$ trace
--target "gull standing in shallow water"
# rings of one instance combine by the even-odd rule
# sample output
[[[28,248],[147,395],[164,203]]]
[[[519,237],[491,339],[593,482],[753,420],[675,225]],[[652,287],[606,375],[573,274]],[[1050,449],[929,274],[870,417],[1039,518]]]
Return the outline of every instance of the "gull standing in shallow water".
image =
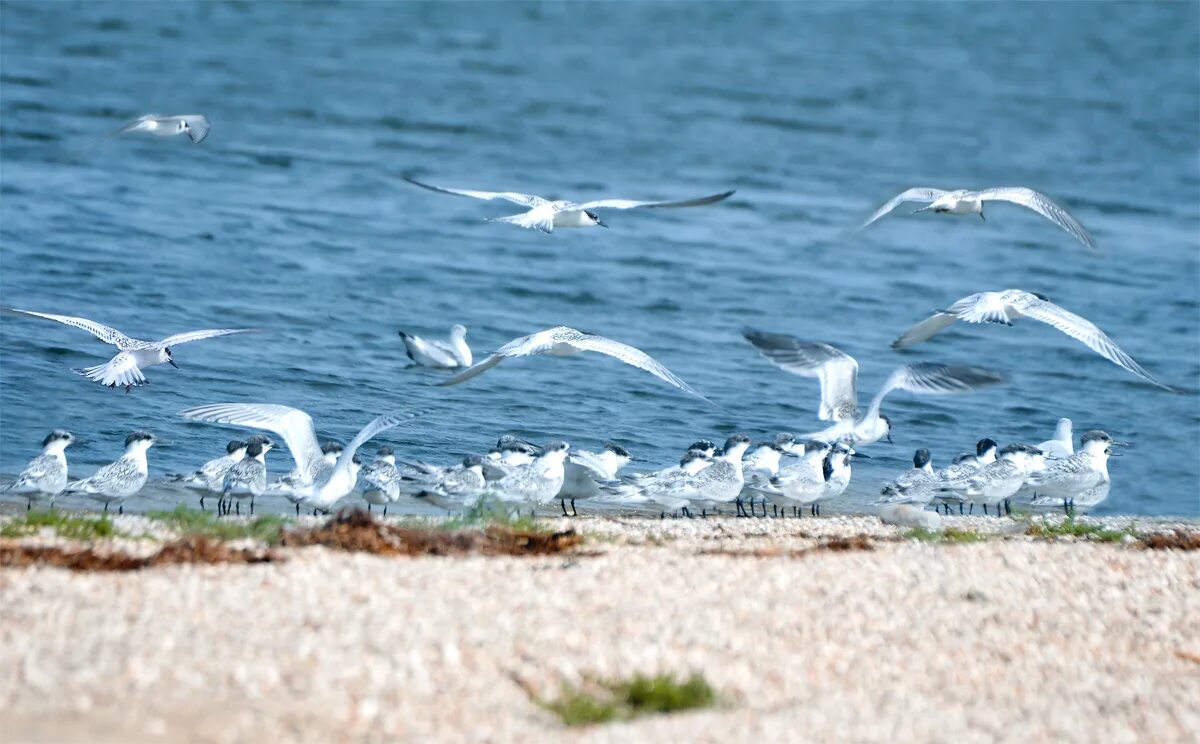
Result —
[[[981,501],[986,515],[989,505],[996,506],[996,516],[1002,516],[1002,505],[1009,514],[1008,502],[1021,488],[1027,477],[1045,467],[1045,460],[1040,450],[1027,444],[1012,444],[1000,450],[996,461],[979,469],[959,480],[939,486],[939,491],[955,493],[963,500]]]
[[[1122,456],[1111,450],[1111,445],[1126,446],[1126,443],[1116,441],[1104,431],[1092,430],[1082,434],[1080,451],[1063,459],[1050,461],[1045,468],[1030,475],[1025,486],[1035,491],[1039,497],[1033,500],[1032,506],[1041,507],[1051,504],[1060,505],[1069,514],[1073,511],[1075,499],[1096,489],[1109,481],[1108,458]],[[1092,499],[1086,504],[1089,508],[1100,502]]]
[[[565,475],[564,464],[569,448],[568,442],[556,441],[547,445],[537,457],[527,464],[512,467],[499,479],[491,481],[487,486],[487,491],[493,494],[502,501],[542,503],[552,500],[561,489]]]
[[[874,443],[885,437],[891,442],[891,420],[880,413],[883,400],[893,390],[905,390],[916,394],[945,395],[972,393],[979,388],[1004,382],[1005,378],[999,372],[973,367],[955,367],[929,363],[910,364],[896,369],[876,395],[865,415],[860,416],[857,394],[857,378],[858,364],[854,358],[834,347],[825,343],[805,341],[789,335],[745,329],[742,334],[767,359],[787,372],[806,377],[816,377],[820,380],[821,400],[818,415],[820,420],[837,422],[827,429],[804,437],[828,442],[841,441],[860,446]]]
[[[141,431],[129,434],[125,441],[125,450],[121,458],[100,468],[91,476],[76,482],[65,490],[69,493],[83,493],[93,499],[104,503],[104,511],[107,512],[111,503],[118,503],[119,513],[123,513],[123,503],[143,488],[148,476],[147,450],[157,441],[154,435]]]
[[[255,498],[267,490],[267,472],[264,455],[275,446],[270,439],[261,435],[254,435],[247,439],[244,458],[229,468],[222,479],[221,498],[218,512],[229,514],[228,504],[236,498],[236,514],[240,515],[240,503],[245,497],[250,497],[250,514],[254,515]]]
[[[76,440],[71,431],[55,430],[45,437],[42,444],[42,453],[31,460],[7,490],[26,497],[27,501],[27,510],[31,509],[33,502],[47,496],[52,509],[55,498],[63,492],[68,482],[68,465],[64,450]]]
[[[457,323],[450,329],[449,339],[425,339],[400,330],[399,334],[405,344],[407,356],[418,366],[442,369],[451,369],[471,366],[473,359],[472,352],[465,339],[467,332],[466,327]]]
[[[127,133],[145,133],[162,137],[186,134],[194,144],[199,144],[207,137],[211,129],[211,123],[206,116],[198,114],[167,116],[161,116],[154,114],[149,114],[141,117],[124,125],[109,136],[114,137]]]
[[[508,358],[540,355],[567,356],[589,351],[605,354],[625,363],[648,372],[679,389],[706,400],[706,398],[656,360],[637,348],[600,336],[563,326],[558,326],[510,341],[479,363],[438,384],[442,386],[455,385],[479,375]]]
[[[1011,326],[1015,320],[1026,317],[1045,323],[1082,343],[1111,362],[1129,371],[1156,386],[1168,391],[1178,393],[1182,391],[1157,381],[1092,322],[1049,301],[1045,296],[1018,289],[981,292],[963,298],[911,328],[891,344],[893,348],[899,349],[927,340],[959,320],[970,323],[991,323]]]
[[[143,385],[148,382],[142,372],[144,368],[166,363],[178,369],[170,347],[185,343],[221,336],[251,332],[256,329],[213,329],[192,331],[173,335],[159,341],[147,341],[130,338],[115,329],[84,318],[5,308],[1,308],[6,312],[52,320],[87,331],[106,343],[116,346],[121,351],[105,364],[73,371],[111,388],[123,385],[127,394],[132,387]]]
[[[363,469],[360,475],[364,483],[363,496],[368,504],[368,512],[373,505],[383,505],[383,515],[387,514],[388,505],[398,500],[400,493],[400,473],[396,466],[396,461],[393,448],[385,446],[378,449],[375,460]]]
[[[169,476],[168,480],[181,483],[187,488],[200,491],[200,504],[203,511],[205,498],[211,493],[221,494],[224,489],[223,484],[225,475],[233,465],[239,462],[245,457],[248,445],[245,441],[235,439],[228,442],[225,455],[208,461],[198,469],[187,474]]]
[[[619,444],[608,442],[602,451],[597,453],[577,449],[571,453],[564,465],[564,480],[558,495],[564,516],[567,516],[566,500],[570,500],[572,508],[571,516],[577,515],[575,508],[575,500],[591,498],[600,495],[599,483],[617,480],[619,471],[633,459],[628,450]]]
[[[932,188],[917,187],[908,189],[894,197],[873,213],[856,231],[860,231],[897,208],[902,203],[915,202],[928,204],[914,212],[932,211],[936,213],[961,214],[976,214],[984,221],[983,206],[984,201],[1004,201],[1028,208],[1053,222],[1088,247],[1095,250],[1094,241],[1081,224],[1064,209],[1043,194],[1025,187],[998,187],[975,191],[963,189],[949,191]]]
[[[531,229],[537,229],[549,234],[556,228],[597,227],[608,227],[594,210],[603,209],[662,208],[679,208],[709,205],[723,200],[734,194],[733,190],[698,198],[680,201],[639,201],[620,199],[605,199],[580,203],[564,200],[549,200],[534,195],[512,192],[493,192],[446,188],[428,184],[406,177],[407,182],[432,191],[486,200],[502,199],[526,207],[528,211],[520,214],[488,219],[492,222],[504,222]]]

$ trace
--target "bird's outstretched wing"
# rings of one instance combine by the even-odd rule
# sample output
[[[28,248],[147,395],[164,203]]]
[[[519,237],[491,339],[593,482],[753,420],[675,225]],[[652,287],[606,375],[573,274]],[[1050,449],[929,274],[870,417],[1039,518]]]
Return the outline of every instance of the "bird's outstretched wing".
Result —
[[[957,301],[945,310],[940,311],[909,329],[890,345],[895,349],[904,348],[929,339],[949,326],[956,320],[962,320],[969,323],[998,323],[1011,325],[1005,293],[997,292],[983,292],[970,295]]]
[[[644,208],[678,208],[702,206],[719,202],[735,194],[734,189],[721,193],[680,201],[643,201],[616,199],[595,200],[574,205],[571,209],[621,209]]]
[[[949,192],[944,190],[925,187],[915,187],[906,190],[895,196],[879,208],[853,232],[857,233],[889,213],[902,203],[913,202],[930,203]]]
[[[147,381],[131,351],[122,351],[105,364],[73,370],[77,373],[108,387],[134,387],[144,385]]]
[[[72,326],[87,331],[103,341],[124,350],[136,345],[136,342],[115,329],[84,318],[29,311],[5,307],[1,308],[6,312],[47,319]]]
[[[222,403],[199,406],[180,411],[179,415],[188,419],[213,423],[219,423],[266,430],[277,434],[284,440],[296,463],[298,472],[311,475],[324,457],[317,439],[311,417],[299,409],[273,404]]]
[[[193,144],[198,144],[206,138],[211,130],[211,123],[207,116],[199,114],[191,114],[174,117],[187,122],[188,126],[187,133]]]
[[[497,353],[491,355],[482,361],[445,380],[437,383],[437,386],[450,386],[459,384],[479,375],[498,364],[507,357],[502,354]]]
[[[1007,201],[1030,209],[1050,220],[1091,249],[1096,250],[1094,242],[1089,233],[1074,217],[1044,194],[1025,187],[997,187],[979,191],[979,199],[984,201],[993,200]]]
[[[891,344],[892,349],[904,348],[927,340],[951,325],[957,320],[957,316],[948,312],[938,312],[925,320],[913,326]]]
[[[683,391],[706,400],[701,394],[659,362],[641,350],[623,343],[615,341],[606,337],[589,334],[580,334],[580,338],[567,341],[578,350],[601,353],[615,358],[627,364],[648,372]]]
[[[474,198],[484,200],[490,200],[501,199],[531,208],[547,203],[547,200],[539,196],[514,192],[494,192],[447,188],[425,183],[407,176],[403,179],[416,186],[437,192]]]
[[[117,129],[108,134],[106,138],[110,139],[128,132],[140,130],[145,122],[155,119],[159,115],[153,114],[148,114],[128,122]]]
[[[257,332],[257,329],[209,329],[192,331],[173,335],[154,343],[152,347],[160,349],[205,339],[234,334]]]
[[[892,391],[903,390],[918,394],[931,395],[950,395],[971,393],[980,388],[1004,382],[1006,378],[1002,373],[984,368],[945,365],[932,363],[918,363],[897,368],[890,376],[873,400],[867,417],[878,415],[884,398]]]
[[[1017,307],[1024,315],[1047,324],[1074,338],[1105,358],[1156,386],[1174,392],[1180,391],[1156,380],[1133,359],[1119,347],[1101,330],[1088,320],[1046,300],[1040,300],[1029,293]]]
[[[348,446],[346,446],[336,462],[335,471],[344,471],[348,469],[358,449],[373,437],[404,422],[418,417],[425,412],[416,412],[414,413],[391,413],[378,416],[361,429]]]
[[[751,329],[743,329],[743,336],[767,359],[789,373],[819,379],[821,388],[821,401],[818,413],[820,420],[831,421],[853,420],[858,413],[857,383],[858,364],[854,358],[829,344],[807,341],[785,334],[763,332]]]

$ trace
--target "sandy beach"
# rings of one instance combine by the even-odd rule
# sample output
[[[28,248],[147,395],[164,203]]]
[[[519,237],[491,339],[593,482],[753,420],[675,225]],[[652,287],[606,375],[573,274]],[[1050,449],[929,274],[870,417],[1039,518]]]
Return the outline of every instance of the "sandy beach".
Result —
[[[955,527],[1005,534],[969,545],[906,540],[871,516],[826,519],[656,520],[605,518],[543,520],[550,528],[579,530],[585,541],[568,553],[545,557],[385,557],[316,547],[280,550],[282,561],[247,565],[184,565],[125,572],[78,572],[42,567],[0,569],[0,725],[7,741],[330,741],[563,739],[597,741],[963,740],[1188,741],[1200,730],[1200,552],[1144,549],[1131,538],[1113,543],[1028,537],[1010,520],[957,519]],[[622,677],[640,672],[701,673],[721,694],[717,708],[583,728],[568,728],[536,702],[579,680]]]

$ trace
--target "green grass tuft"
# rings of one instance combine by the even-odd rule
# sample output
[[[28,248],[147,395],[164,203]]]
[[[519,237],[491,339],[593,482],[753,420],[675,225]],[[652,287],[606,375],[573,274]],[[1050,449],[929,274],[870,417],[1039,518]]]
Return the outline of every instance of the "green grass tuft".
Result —
[[[497,499],[485,496],[479,499],[457,516],[448,519],[442,523],[442,528],[450,531],[491,526],[501,526],[515,531],[548,532],[546,528],[540,526],[532,516],[522,516],[515,510]]]
[[[967,544],[986,541],[990,536],[974,531],[950,527],[943,530],[930,530],[923,527],[916,527],[902,534],[902,538],[914,539],[922,541],[941,543]]]
[[[681,682],[672,675],[662,674],[650,677],[637,675],[627,680],[599,682],[594,691],[571,688],[564,689],[557,700],[540,703],[553,712],[568,726],[582,726],[630,719],[640,716],[711,707],[717,704],[718,696],[709,683],[699,674],[694,674]]]
[[[194,537],[205,537],[224,541],[240,539],[249,539],[273,545],[278,543],[283,529],[289,522],[286,518],[272,515],[254,517],[249,522],[236,519],[220,519],[210,513],[189,509],[183,505],[178,505],[173,511],[167,512],[161,511],[147,513],[149,518],[162,522],[173,528],[185,536]]]
[[[1080,522],[1071,517],[1058,522],[1043,520],[1031,522],[1027,529],[1027,534],[1037,537],[1050,538],[1069,536],[1101,542],[1120,542],[1127,536],[1138,537],[1132,528],[1114,529],[1095,524]]]
[[[0,530],[0,536],[11,538],[27,536],[45,528],[51,528],[59,536],[70,539],[83,540],[107,538],[122,536],[116,529],[111,519],[106,516],[79,516],[52,509],[46,511],[33,511],[4,523]]]

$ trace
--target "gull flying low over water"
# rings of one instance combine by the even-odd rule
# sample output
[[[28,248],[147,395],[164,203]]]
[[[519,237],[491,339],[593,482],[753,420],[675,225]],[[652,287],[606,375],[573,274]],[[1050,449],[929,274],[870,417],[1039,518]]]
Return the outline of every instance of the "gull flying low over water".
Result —
[[[566,200],[550,200],[534,195],[512,192],[494,192],[448,188],[436,186],[405,177],[408,182],[431,191],[486,200],[502,199],[526,207],[528,211],[520,214],[488,219],[492,222],[504,222],[549,233],[553,232],[554,228],[593,227],[608,227],[594,210],[607,209],[660,208],[677,208],[703,206],[721,201],[734,194],[733,190],[693,199],[678,201],[640,201],[621,199],[603,199],[579,203]]]
[[[927,340],[959,320],[971,323],[993,323],[1011,326],[1016,319],[1027,317],[1048,324],[1085,345],[1108,360],[1158,387],[1177,393],[1182,391],[1157,381],[1092,322],[1049,301],[1045,296],[1018,289],[1009,289],[1002,291],[982,292],[965,297],[911,328],[891,344],[893,348],[899,349]]]
[[[328,511],[337,500],[349,494],[356,484],[358,468],[354,460],[358,448],[381,432],[422,415],[422,412],[407,414],[384,414],[369,422],[339,455],[333,468],[325,471],[322,478],[316,479],[316,473],[321,472],[325,454],[318,443],[311,417],[301,410],[274,404],[219,403],[195,407],[181,411],[178,415],[191,420],[240,426],[270,431],[281,437],[291,453],[302,481],[295,484],[293,488],[307,506],[317,511]]]
[[[672,372],[648,355],[638,349],[602,336],[586,333],[564,326],[558,326],[513,340],[502,346],[481,362],[438,384],[440,386],[456,385],[483,373],[508,358],[540,355],[567,356],[589,351],[611,356],[629,365],[639,368],[680,389],[703,399],[708,400]]]
[[[983,221],[983,202],[988,201],[1005,201],[1031,209],[1054,223],[1091,249],[1095,250],[1094,241],[1081,224],[1064,209],[1043,194],[1025,187],[998,187],[975,191],[963,189],[950,191],[924,187],[909,189],[895,196],[872,214],[855,232],[860,231],[897,208],[900,204],[908,202],[927,203],[915,212],[932,211],[936,213],[961,214],[977,214]]]
[[[206,116],[199,114],[192,114],[169,116],[162,116],[155,114],[148,114],[126,124],[111,134],[109,138],[128,133],[145,133],[162,137],[186,134],[194,144],[199,144],[207,137],[211,129],[210,120]]]
[[[450,329],[449,339],[425,339],[400,330],[399,334],[405,344],[407,356],[418,366],[445,369],[461,368],[471,366],[473,359],[472,352],[465,339],[467,332],[466,327],[457,323]]]
[[[170,348],[177,345],[220,336],[251,332],[256,329],[213,329],[192,331],[173,335],[159,341],[147,341],[130,338],[113,328],[82,318],[6,308],[1,308],[7,312],[47,319],[85,330],[107,343],[115,346],[121,351],[106,364],[73,371],[110,388],[123,386],[127,393],[133,387],[146,384],[147,380],[141,371],[145,368],[165,363],[177,368]]]
[[[974,367],[955,367],[930,363],[910,364],[896,369],[876,395],[865,415],[860,416],[857,394],[857,360],[829,344],[805,341],[789,335],[745,329],[742,334],[764,357],[785,371],[802,376],[819,378],[821,390],[821,401],[818,414],[820,420],[837,422],[827,429],[804,437],[828,442],[842,441],[861,446],[873,443],[886,437],[890,443],[891,420],[880,413],[883,400],[891,391],[904,390],[918,394],[942,395],[971,393],[982,387],[1003,382],[1006,378],[998,372]]]

